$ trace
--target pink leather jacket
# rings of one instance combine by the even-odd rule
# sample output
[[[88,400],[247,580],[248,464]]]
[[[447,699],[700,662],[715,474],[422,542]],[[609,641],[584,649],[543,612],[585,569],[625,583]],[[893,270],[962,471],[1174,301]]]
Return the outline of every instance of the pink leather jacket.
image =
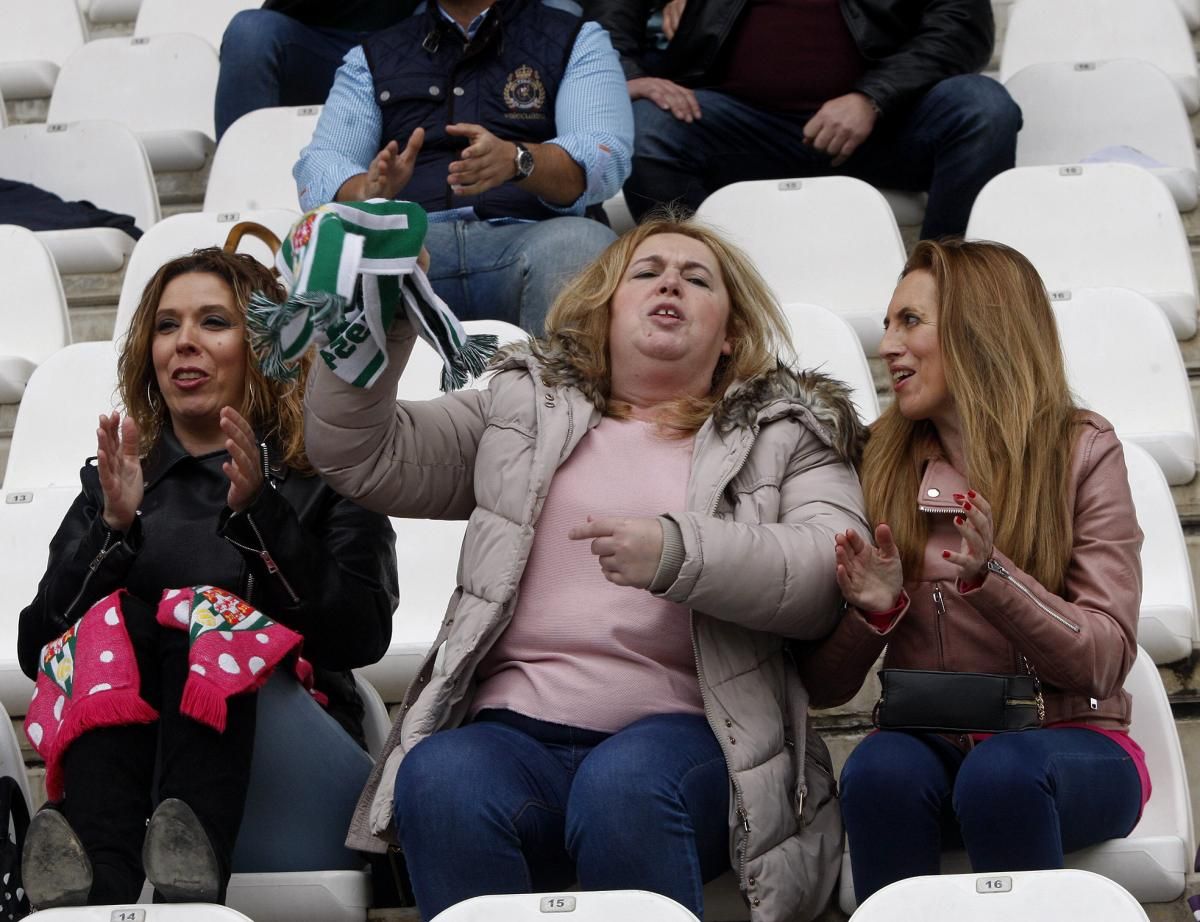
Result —
[[[1074,545],[1061,596],[1047,590],[996,548],[982,585],[960,593],[956,567],[941,557],[942,549],[958,549],[959,539],[951,521],[957,508],[952,493],[967,491],[966,478],[942,458],[927,461],[919,493],[921,508],[932,517],[921,577],[904,582],[909,601],[885,633],[874,629],[857,609],[849,608],[833,633],[801,656],[801,670],[814,707],[830,707],[846,702],[855,694],[886,644],[884,667],[1000,673],[1023,672],[1022,654],[1041,678],[1046,706],[1046,725],[1072,720],[1120,730],[1129,727],[1130,698],[1121,686],[1137,654],[1136,633],[1141,591],[1140,547],[1142,539],[1130,493],[1122,447],[1109,422],[1092,412],[1080,412],[1071,472],[1069,504],[1074,511]]]

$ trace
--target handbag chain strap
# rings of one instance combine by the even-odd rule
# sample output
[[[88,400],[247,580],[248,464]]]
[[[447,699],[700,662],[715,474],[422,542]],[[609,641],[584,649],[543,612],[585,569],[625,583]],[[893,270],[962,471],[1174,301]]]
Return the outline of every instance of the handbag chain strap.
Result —
[[[1038,715],[1039,723],[1044,724],[1045,720],[1045,706],[1040,679],[1035,669],[1022,652],[1018,654],[1027,674],[1033,678],[1034,682],[1034,698],[1036,705]]]

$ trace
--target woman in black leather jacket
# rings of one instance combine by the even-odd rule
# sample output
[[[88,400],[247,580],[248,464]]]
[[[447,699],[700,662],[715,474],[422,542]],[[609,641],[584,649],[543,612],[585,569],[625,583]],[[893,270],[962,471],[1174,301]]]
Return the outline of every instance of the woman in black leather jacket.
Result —
[[[81,469],[82,489],[55,536],[36,598],[20,615],[19,660],[31,679],[42,669],[43,647],[61,636],[96,601],[123,587],[122,612],[137,662],[141,698],[160,714],[157,722],[88,729],[60,757],[65,798],[34,818],[25,849],[25,886],[35,906],[136,902],[146,876],[165,900],[223,900],[231,869],[267,871],[359,866],[352,853],[298,854],[320,826],[316,813],[337,829],[330,846],[336,850],[370,759],[362,751],[362,707],[349,669],[377,661],[387,649],[398,592],[393,532],[387,518],[340,498],[313,473],[303,452],[302,382],[274,382],[260,375],[247,342],[244,317],[251,291],[284,297],[269,271],[252,259],[211,248],[166,263],[148,283],[121,351],[119,387],[126,414],[100,417],[97,455]],[[302,655],[314,667],[311,697],[280,667],[260,693],[230,696],[223,733],[179,713],[188,667],[188,632],[164,629],[154,618],[163,590],[203,584],[222,587],[303,637]],[[306,792],[315,805],[283,801],[271,829],[254,828],[238,839],[255,746],[256,707],[263,720],[260,737],[279,724],[304,728],[305,750],[281,755],[287,777],[272,777],[278,799]],[[255,848],[255,837],[269,835],[272,848]],[[313,699],[327,701],[327,716]]]

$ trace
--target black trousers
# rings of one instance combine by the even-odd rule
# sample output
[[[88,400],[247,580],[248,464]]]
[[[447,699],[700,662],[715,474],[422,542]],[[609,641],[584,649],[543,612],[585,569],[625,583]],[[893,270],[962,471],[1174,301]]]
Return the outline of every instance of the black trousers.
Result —
[[[200,818],[214,848],[221,873],[221,902],[231,873],[231,857],[244,810],[255,732],[256,694],[244,694],[229,698],[227,726],[222,734],[178,712],[187,673],[188,633],[162,627],[155,622],[155,606],[125,595],[122,607],[139,666],[141,696],[161,714],[157,723],[96,729],[82,734],[68,749],[63,759],[65,798],[60,808],[82,842],[92,863],[95,878],[88,902],[93,905],[137,902],[144,880],[141,853],[147,823],[156,803],[171,796],[185,801]]]

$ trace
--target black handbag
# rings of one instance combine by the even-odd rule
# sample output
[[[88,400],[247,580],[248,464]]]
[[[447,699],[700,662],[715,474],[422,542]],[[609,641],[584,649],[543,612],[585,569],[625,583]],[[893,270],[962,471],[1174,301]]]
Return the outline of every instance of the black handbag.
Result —
[[[1044,719],[1044,703],[1039,680],[1035,674],[994,674],[897,669],[880,670],[881,694],[873,713],[874,725],[881,729],[924,731],[946,733],[999,733],[1040,727]]]

